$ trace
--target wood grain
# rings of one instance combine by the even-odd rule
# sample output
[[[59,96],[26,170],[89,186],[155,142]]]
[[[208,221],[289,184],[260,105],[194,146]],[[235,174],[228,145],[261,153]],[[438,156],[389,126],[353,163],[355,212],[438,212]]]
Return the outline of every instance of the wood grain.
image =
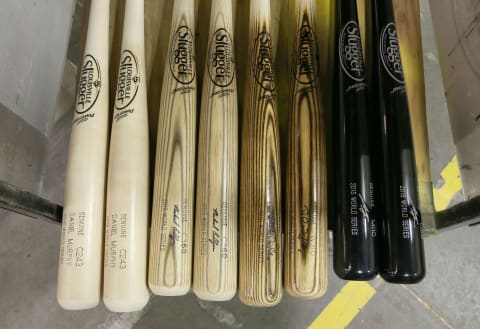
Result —
[[[426,102],[421,31],[420,11],[419,0],[393,0],[395,18],[399,41],[409,105],[416,162],[419,193],[420,208],[422,215],[422,220],[426,233],[431,233],[435,231],[433,198],[428,137],[428,131],[426,109]]]
[[[199,131],[195,233],[193,290],[200,299],[219,301],[232,299],[235,294],[237,286],[237,237],[238,141],[238,124],[237,93],[233,41],[232,0],[213,0],[212,4],[207,54],[205,63]]]
[[[250,22],[249,45],[243,119],[242,143],[240,221],[239,297],[243,303],[253,306],[273,306],[281,300],[282,293],[281,280],[282,261],[281,196],[278,117],[275,90],[275,80],[270,21],[270,0],[263,0],[250,2]]]
[[[121,56],[117,64],[119,69],[112,122],[107,190],[105,244],[104,263],[104,283],[103,300],[109,310],[119,312],[128,312],[140,310],[147,303],[149,296],[147,285],[147,257],[150,190],[149,185],[149,143],[147,97],[147,82],[145,69],[144,32],[144,2],[136,0],[126,0]]]
[[[367,7],[366,9],[367,3],[371,0],[356,0],[357,6],[357,12],[359,24],[362,43],[362,45],[366,45],[367,43],[367,36],[370,31],[368,31],[368,27],[367,22],[368,18]],[[367,45],[362,48],[364,59],[367,52]]]
[[[182,295],[188,292],[191,284],[192,264],[192,245],[194,190],[196,127],[196,79],[194,47],[195,32],[194,25],[194,0],[175,0],[172,17],[171,36],[168,47],[167,64],[165,65],[163,87],[160,102],[153,199],[151,236],[148,283],[150,288],[155,294],[166,295]]]
[[[107,152],[109,101],[108,64],[109,1],[92,1],[90,9],[88,29],[83,62],[79,68],[80,71],[76,104],[71,133],[66,175],[63,220],[59,262],[57,299],[62,308],[79,310],[95,307],[99,301],[101,293],[103,242],[105,181]]]
[[[285,256],[285,277],[284,282],[286,290],[295,297],[310,298],[317,298],[325,293],[327,281],[327,183],[326,160],[326,143],[324,123],[324,112],[321,105],[317,44],[314,19],[315,11],[315,2],[311,0],[296,0],[296,36],[293,57],[294,68],[292,72],[291,84],[288,156],[287,161]]]

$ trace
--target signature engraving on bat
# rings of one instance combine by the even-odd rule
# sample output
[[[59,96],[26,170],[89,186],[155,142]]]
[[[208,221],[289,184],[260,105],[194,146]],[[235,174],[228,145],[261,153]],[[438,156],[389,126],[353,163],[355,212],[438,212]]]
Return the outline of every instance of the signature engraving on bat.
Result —
[[[311,208],[306,205],[304,205],[300,211],[300,231],[297,238],[299,239],[300,245],[296,252],[301,252],[309,251],[312,256],[316,256],[316,248],[313,247],[317,244],[317,236],[315,233],[318,221],[317,219],[316,204],[315,202]]]
[[[214,208],[212,212],[212,235],[209,241],[211,244],[212,248],[212,252],[215,252],[215,248],[219,246],[220,240],[220,235],[219,218],[219,213],[217,209],[218,208]]]

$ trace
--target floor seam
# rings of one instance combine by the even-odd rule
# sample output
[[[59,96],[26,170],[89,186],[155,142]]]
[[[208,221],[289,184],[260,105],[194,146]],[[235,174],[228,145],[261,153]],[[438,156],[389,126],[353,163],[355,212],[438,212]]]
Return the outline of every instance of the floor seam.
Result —
[[[461,328],[457,328],[450,323],[451,322],[447,320],[445,316],[444,316],[431,305],[422,298],[417,294],[410,288],[403,284],[399,285],[415,298],[418,302],[424,306],[427,311],[428,311],[442,322],[447,328],[452,329],[459,329]]]

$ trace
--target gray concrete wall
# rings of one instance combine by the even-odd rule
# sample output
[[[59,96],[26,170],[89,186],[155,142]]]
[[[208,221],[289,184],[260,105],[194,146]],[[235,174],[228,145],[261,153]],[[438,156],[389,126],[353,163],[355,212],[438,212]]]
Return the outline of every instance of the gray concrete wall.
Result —
[[[433,22],[443,76],[453,137],[456,146],[465,197],[469,199],[480,194],[480,151],[478,147],[478,142],[480,138],[480,21],[480,1],[476,0],[453,1],[447,0],[430,0]]]
[[[0,53],[0,103],[23,119],[45,136],[53,120],[58,91],[61,80],[69,37],[72,17],[75,0],[2,0],[0,7],[0,38],[1,42]]]
[[[47,143],[47,138],[26,122],[0,104],[0,180],[8,183],[20,189],[35,193],[39,193],[42,189],[43,175],[42,177],[43,160]]]

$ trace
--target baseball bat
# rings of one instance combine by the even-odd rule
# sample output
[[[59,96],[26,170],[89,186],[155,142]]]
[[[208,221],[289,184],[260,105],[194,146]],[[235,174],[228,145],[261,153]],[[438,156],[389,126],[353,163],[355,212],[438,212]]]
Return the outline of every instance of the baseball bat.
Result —
[[[91,1],[87,36],[83,61],[80,71],[76,103],[72,127],[66,173],[64,206],[59,263],[57,295],[58,304],[66,309],[78,310],[95,307],[99,302],[101,291],[104,215],[104,202],[108,128],[108,69],[109,1]]]
[[[190,290],[192,277],[192,244],[194,192],[196,132],[196,78],[194,46],[194,0],[175,0],[173,8],[171,34],[168,47],[168,58],[165,66],[159,113],[158,133],[155,164],[155,170],[148,282],[151,290],[157,295],[184,295]]]
[[[433,198],[429,146],[426,107],[422,39],[420,16],[420,6],[418,0],[394,0],[393,3],[402,61],[412,126],[413,143],[414,145],[419,193],[420,210],[422,214],[422,221],[427,234],[435,233],[435,227]]]
[[[378,129],[381,133],[382,164],[377,169],[383,169],[383,178],[381,186],[383,198],[385,199],[382,216],[380,274],[386,281],[398,283],[417,283],[425,277],[425,265],[421,227],[421,217],[418,198],[415,156],[407,94],[400,52],[400,48],[391,0],[372,0],[372,38],[373,48],[372,61],[374,100],[375,117],[372,121],[380,123]]]
[[[336,4],[336,22],[334,68],[334,96],[335,106],[333,112],[333,163],[336,167],[333,174],[334,184],[334,196],[333,212],[335,217],[334,238],[334,270],[340,278],[350,280],[366,280],[373,279],[376,275],[378,270],[376,250],[377,238],[377,225],[375,217],[374,200],[374,187],[371,168],[369,138],[368,134],[369,128],[367,113],[367,87],[365,79],[366,73],[362,52],[362,45],[358,21],[356,0],[338,0]]]
[[[326,290],[327,278],[327,189],[325,120],[320,95],[318,49],[315,28],[315,1],[309,0],[295,0],[296,34],[294,44],[293,65],[288,142],[286,204],[285,261],[285,288],[292,296],[307,298],[314,298],[322,296]]]
[[[196,207],[193,291],[200,299],[216,301],[230,300],[235,295],[237,286],[237,217],[238,161],[238,117],[233,35],[232,4],[231,0],[212,0],[209,38],[203,84],[201,112],[199,130]]]
[[[276,100],[275,79],[270,20],[270,0],[250,1],[250,22],[246,85],[243,116],[240,209],[240,232],[239,297],[243,303],[253,306],[274,306],[281,300],[282,294],[282,239],[281,199],[278,114]]]
[[[114,109],[111,131],[107,189],[104,270],[104,283],[103,300],[109,310],[117,312],[130,312],[142,309],[149,299],[146,276],[147,264],[147,243],[149,211],[149,155],[148,120],[145,65],[144,26],[144,1],[126,0],[122,42]]]

